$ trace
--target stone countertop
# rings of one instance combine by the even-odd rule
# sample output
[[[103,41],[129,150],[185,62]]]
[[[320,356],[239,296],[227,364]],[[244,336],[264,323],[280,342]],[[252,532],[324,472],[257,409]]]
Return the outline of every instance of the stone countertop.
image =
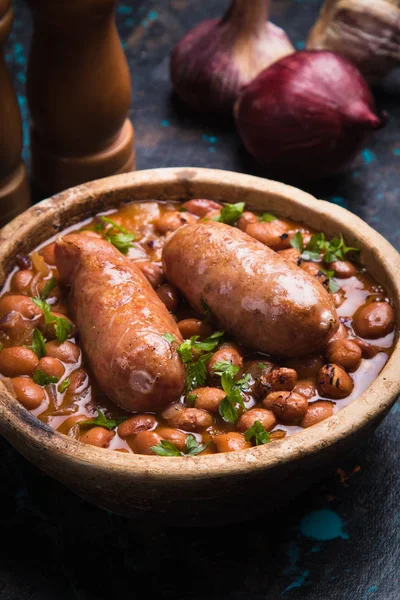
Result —
[[[211,529],[138,529],[130,521],[95,508],[34,468],[7,443],[1,439],[0,486],[0,599],[5,600],[86,600],[121,597],[155,596],[177,600],[196,599],[263,600],[282,597],[294,600],[397,600],[400,596],[398,572],[400,561],[400,533],[398,448],[400,435],[400,407],[398,403],[372,438],[347,461],[338,462],[337,470],[282,511],[247,523]],[[232,126],[194,116],[172,96],[168,74],[169,50],[195,22],[222,14],[227,0],[141,0],[128,0],[117,8],[118,26],[131,69],[134,98],[131,113],[136,133],[137,165],[139,169],[174,166],[204,166],[264,175],[245,153]],[[306,186],[313,195],[342,205],[359,215],[399,249],[400,245],[400,141],[398,134],[400,119],[400,73],[394,73],[375,93],[379,106],[389,113],[390,121],[358,156],[352,168],[339,177]],[[28,112],[25,93],[26,65],[30,35],[30,19],[25,3],[15,0],[15,24],[6,49],[6,59],[16,87],[24,123],[24,157],[29,166]],[[318,12],[321,0],[275,0],[271,19],[286,30],[298,50],[304,47],[304,39]]]

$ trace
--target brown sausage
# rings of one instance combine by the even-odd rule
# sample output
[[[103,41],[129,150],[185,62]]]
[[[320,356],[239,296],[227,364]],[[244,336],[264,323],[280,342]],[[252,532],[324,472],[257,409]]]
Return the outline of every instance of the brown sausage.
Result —
[[[247,347],[270,354],[285,357],[303,356],[323,348],[329,337],[338,328],[339,320],[332,299],[322,285],[296,266],[283,259],[275,252],[236,228],[216,222],[203,222],[179,228],[169,239],[163,249],[163,268],[166,278],[181,291],[197,313],[203,314],[202,301],[206,302],[222,328],[232,334]]]
[[[185,384],[185,369],[176,351],[176,346],[163,337],[168,332],[180,344],[183,340],[175,321],[139,269],[128,259],[122,255],[107,241],[74,234],[70,234],[57,241],[55,253],[57,266],[62,281],[72,283],[69,301],[87,358],[100,386],[110,399],[127,411],[153,411],[164,408],[179,396]]]

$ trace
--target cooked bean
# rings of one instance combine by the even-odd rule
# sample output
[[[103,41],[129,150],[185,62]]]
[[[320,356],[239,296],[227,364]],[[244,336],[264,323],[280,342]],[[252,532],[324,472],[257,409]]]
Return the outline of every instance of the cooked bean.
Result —
[[[243,367],[243,358],[235,346],[231,344],[222,344],[220,348],[212,355],[207,365],[207,370],[210,376],[214,376],[215,375],[213,367],[216,363],[224,361],[225,362],[229,362],[235,366],[239,368],[238,377]]]
[[[315,396],[317,392],[315,378],[311,379],[305,379],[298,381],[293,391],[294,393],[299,394],[305,397],[309,400]]]
[[[84,236],[93,238],[100,239],[102,238],[102,235],[99,233],[92,230],[81,230],[83,231],[79,231],[79,234]]]
[[[18,345],[25,344],[31,344],[33,331],[35,327],[36,322],[32,320],[27,320],[18,312],[12,311],[4,315],[0,320],[0,331],[9,337],[9,338],[13,343]]]
[[[279,255],[289,261],[297,265],[299,267],[302,261],[300,253],[296,248],[287,248],[289,249],[282,250],[278,252]]]
[[[70,384],[66,390],[65,395],[65,401],[70,397],[74,396],[81,393],[88,388],[89,384],[89,379],[88,375],[86,371],[82,369],[76,369],[70,376]]]
[[[81,442],[103,448],[108,448],[112,440],[115,435],[114,431],[98,426],[90,428],[86,431],[82,430],[80,440]]]
[[[50,357],[59,359],[62,363],[76,363],[80,361],[81,356],[81,352],[79,347],[75,344],[69,341],[61,343],[55,340],[46,343],[46,355]]]
[[[183,338],[188,339],[193,336],[198,335],[200,341],[206,338],[211,334],[213,330],[211,326],[198,319],[192,318],[184,319],[178,322],[177,324]]]
[[[33,410],[39,407],[46,398],[46,394],[44,389],[33,381],[30,377],[19,377],[11,378],[11,382],[17,399],[23,406],[29,410]]]
[[[179,303],[179,297],[177,289],[169,284],[165,283],[157,288],[156,291],[157,294],[161,300],[165,305],[170,312],[174,312],[177,310]]]
[[[300,267],[310,275],[314,277],[327,289],[329,289],[329,283],[330,281],[328,277],[321,268],[319,264],[314,262],[302,261]]]
[[[11,292],[22,293],[27,292],[32,281],[34,274],[33,270],[29,269],[23,269],[25,270],[20,270],[16,272],[13,276],[11,280]]]
[[[322,357],[318,356],[311,356],[300,359],[294,359],[286,361],[286,365],[296,371],[299,379],[307,379],[315,376],[318,371],[324,363]]]
[[[368,359],[372,358],[378,353],[379,349],[379,348],[373,346],[364,340],[359,338],[352,338],[352,341],[358,345],[361,350],[363,358],[367,358]]]
[[[47,265],[53,266],[56,264],[54,250],[55,252],[55,243],[53,242],[40,250],[40,254],[42,255]]]
[[[217,415],[220,402],[222,401],[226,394],[223,390],[219,388],[209,387],[204,387],[202,388],[198,388],[192,391],[190,395],[196,396],[195,403],[195,408],[202,409]]]
[[[153,431],[140,431],[135,437],[132,442],[132,447],[135,453],[146,455],[155,455],[151,448],[161,443],[162,439],[160,435]]]
[[[15,377],[23,375],[31,375],[38,364],[39,360],[36,354],[31,350],[23,346],[14,346],[16,347],[5,348],[0,351],[0,373],[7,377]]]
[[[329,338],[326,349],[332,344],[340,340],[347,339],[348,335],[348,333],[347,328],[342,324],[344,323],[340,323],[339,326],[338,330]]]
[[[16,263],[19,269],[30,269],[32,266],[32,262],[29,256],[18,254],[16,257]]]
[[[283,250],[290,247],[290,240],[289,233],[290,229],[288,225],[277,219],[271,222],[261,222],[251,223],[246,227],[245,232],[252,237],[276,251]]]
[[[339,365],[349,371],[355,371],[361,363],[362,353],[360,347],[353,341],[349,339],[340,339],[329,344],[326,351],[326,355],[329,361]]]
[[[169,232],[174,231],[183,225],[192,223],[197,222],[193,215],[187,212],[171,211],[165,213],[153,222],[155,226],[160,233],[165,234]]]
[[[157,430],[157,432],[163,439],[168,441],[172,443],[177,449],[183,452],[186,448],[186,441],[187,437],[185,433],[177,429],[172,428],[162,427]]]
[[[35,304],[29,297],[21,295],[8,295],[0,298],[0,317],[2,317],[11,311],[15,311],[21,314],[24,318],[29,319],[34,319],[40,316],[42,313],[41,309],[35,305]]]
[[[162,416],[168,423],[170,426],[189,431],[198,431],[210,427],[213,423],[213,416],[204,410],[196,408],[188,408],[179,403],[175,403],[163,411]]]
[[[228,433],[218,435],[213,438],[213,442],[216,446],[217,452],[231,452],[245,449],[251,447],[251,441],[246,441],[243,434],[236,432],[230,432]]]
[[[259,421],[264,428],[268,431],[272,430],[276,424],[276,419],[274,413],[270,410],[263,408],[253,408],[242,414],[237,422],[236,427],[240,432],[244,432],[251,428],[254,425],[255,421]]]
[[[349,261],[335,261],[328,264],[327,267],[335,271],[335,277],[344,279],[349,278],[357,274],[357,269],[355,265]]]
[[[37,369],[40,370],[48,376],[51,377],[56,377],[59,379],[64,375],[65,369],[61,362],[58,359],[47,356],[41,358],[37,366]]]
[[[300,424],[300,427],[307,428],[320,422],[324,420],[333,415],[334,403],[329,401],[322,401],[320,400],[315,402],[309,403],[307,411],[303,419]]]
[[[138,267],[154,289],[158,288],[162,284],[164,279],[162,269],[157,265],[148,261],[135,261],[135,266]]]
[[[393,309],[389,303],[385,302],[376,302],[363,305],[360,309],[358,309],[353,318],[353,328],[356,334],[362,338],[373,339],[383,337],[392,332],[395,325],[395,318]]]
[[[293,368],[281,367],[279,368],[273,368],[271,371],[264,374],[257,378],[254,388],[255,393],[258,398],[262,398],[271,391],[281,391],[285,390],[290,391],[294,388],[297,382],[297,373]]]
[[[248,225],[252,223],[257,223],[258,221],[258,217],[253,213],[248,211],[244,211],[239,219],[237,225],[239,229],[245,232]]]
[[[121,423],[118,427],[118,433],[121,438],[125,439],[130,436],[135,435],[141,431],[145,431],[154,429],[157,425],[157,420],[154,415],[148,414],[137,414],[127,419]]]
[[[219,209],[212,209],[211,211],[207,212],[207,214],[202,218],[206,221],[209,220],[213,220],[215,217],[220,216],[221,210]]]
[[[353,381],[343,368],[336,364],[329,363],[323,366],[319,371],[317,377],[317,385],[319,394],[326,397],[334,399],[342,399],[347,397],[353,391],[354,385]]]
[[[184,208],[190,213],[195,215],[199,217],[203,217],[212,210],[219,210],[223,207],[221,205],[211,200],[207,199],[194,199],[187,201],[183,204],[183,208]]]
[[[278,421],[279,422],[288,425],[294,425],[299,423],[303,418],[307,412],[308,404],[307,398],[299,393],[284,391],[277,391],[269,394],[263,401],[263,406],[273,413]]]
[[[81,414],[77,414],[79,415],[73,415],[64,420],[62,424],[56,430],[67,435],[74,426],[81,421],[88,420],[89,418],[88,416]],[[80,432],[79,434],[78,438],[79,436],[80,438]]]

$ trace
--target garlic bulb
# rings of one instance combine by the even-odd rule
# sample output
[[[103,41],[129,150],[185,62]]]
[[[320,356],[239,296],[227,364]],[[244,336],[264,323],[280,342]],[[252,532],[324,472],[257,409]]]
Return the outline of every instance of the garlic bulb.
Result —
[[[176,93],[184,102],[197,111],[219,113],[231,113],[234,102],[242,86],[250,82],[264,69],[277,60],[292,53],[294,49],[284,31],[268,21],[270,0],[233,0],[228,11],[223,18],[203,21],[183,38],[174,49],[171,55],[171,78]]]
[[[307,45],[307,49],[328,50],[340,53],[354,63],[369,81],[376,81],[382,78],[400,62],[400,0],[326,0],[321,10],[319,18],[309,34]]]

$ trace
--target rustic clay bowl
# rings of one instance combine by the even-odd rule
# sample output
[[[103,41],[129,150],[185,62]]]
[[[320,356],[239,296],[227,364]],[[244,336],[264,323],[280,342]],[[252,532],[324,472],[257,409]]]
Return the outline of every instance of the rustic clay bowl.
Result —
[[[336,465],[342,455],[352,449],[370,435],[390,409],[400,391],[400,346],[398,340],[393,355],[377,379],[360,397],[338,413],[321,423],[281,441],[239,452],[198,457],[174,458],[128,455],[85,445],[53,430],[33,416],[24,408],[0,384],[0,433],[31,462],[85,498],[100,506],[124,515],[178,524],[209,524],[244,519],[281,504]],[[189,168],[177,168],[145,171],[111,177],[74,188],[44,201],[28,210],[0,231],[0,285],[5,281],[18,253],[26,253],[58,231],[80,220],[125,202],[154,199],[168,200],[202,197],[231,202],[245,201],[249,206],[291,218],[330,235],[343,232],[348,244],[361,248],[361,260],[391,295],[395,304],[398,324],[400,320],[400,256],[388,242],[357,217],[340,207],[318,200],[295,188],[264,179],[223,171]]]

